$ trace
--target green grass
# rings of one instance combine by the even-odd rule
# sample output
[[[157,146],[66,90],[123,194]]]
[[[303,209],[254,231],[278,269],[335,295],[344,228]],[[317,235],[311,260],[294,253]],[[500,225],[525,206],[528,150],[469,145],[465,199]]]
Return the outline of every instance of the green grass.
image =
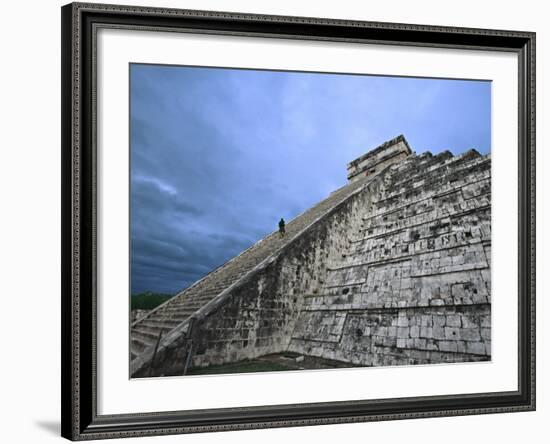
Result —
[[[215,366],[211,366],[203,368],[194,368],[188,371],[188,375],[224,374],[231,373],[245,373],[252,372],[275,371],[289,370],[290,368],[284,365],[278,363],[259,361],[242,361],[237,363]]]
[[[163,303],[172,297],[172,295],[146,292],[141,294],[132,295],[131,300],[131,310],[135,309],[150,310],[154,308]]]

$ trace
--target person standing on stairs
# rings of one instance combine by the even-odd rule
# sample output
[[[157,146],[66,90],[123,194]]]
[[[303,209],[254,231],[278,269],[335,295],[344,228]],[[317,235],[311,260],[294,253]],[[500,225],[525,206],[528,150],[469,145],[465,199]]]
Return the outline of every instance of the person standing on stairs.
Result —
[[[281,237],[283,237],[284,236],[286,232],[285,231],[285,222],[283,218],[281,218],[278,225],[279,227],[279,232]]]

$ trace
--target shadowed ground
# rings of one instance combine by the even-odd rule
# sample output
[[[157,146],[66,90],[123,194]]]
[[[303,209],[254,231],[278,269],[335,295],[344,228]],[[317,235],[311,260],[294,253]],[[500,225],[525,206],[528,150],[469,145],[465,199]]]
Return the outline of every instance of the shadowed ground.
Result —
[[[191,375],[241,373],[271,371],[301,370],[308,369],[321,369],[344,368],[353,367],[349,363],[301,355],[296,353],[287,352],[267,355],[255,359],[242,361],[225,365],[211,366],[204,368],[194,368],[186,374]]]

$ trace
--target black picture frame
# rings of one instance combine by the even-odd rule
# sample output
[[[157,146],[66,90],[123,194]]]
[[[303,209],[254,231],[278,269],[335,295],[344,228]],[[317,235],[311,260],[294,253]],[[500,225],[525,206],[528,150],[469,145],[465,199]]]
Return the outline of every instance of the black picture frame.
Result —
[[[62,6],[62,66],[62,127],[62,276],[62,436],[72,440],[111,438],[276,427],[524,411],[535,410],[535,33],[526,32],[294,17],[78,3]],[[96,345],[96,162],[94,66],[96,31],[98,27],[192,32],[363,43],[369,43],[513,52],[517,55],[519,68],[518,211],[519,217],[518,318],[518,391],[376,400],[328,402],[321,403],[128,414],[102,416],[97,414]]]

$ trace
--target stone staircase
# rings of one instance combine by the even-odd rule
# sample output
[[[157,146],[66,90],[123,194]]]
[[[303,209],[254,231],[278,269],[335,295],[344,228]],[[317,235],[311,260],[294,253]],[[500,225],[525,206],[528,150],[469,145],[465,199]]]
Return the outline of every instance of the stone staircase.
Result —
[[[213,271],[191,286],[184,290],[131,325],[130,338],[131,368],[137,368],[137,358],[150,354],[160,336],[165,337],[178,328],[183,334],[182,325],[187,323],[191,316],[219,295],[223,291],[238,284],[242,279],[255,270],[258,265],[270,258],[295,239],[310,226],[334,208],[361,190],[372,181],[374,177],[366,177],[343,187],[335,191],[327,198],[286,224],[286,236],[281,236],[277,231],[270,234],[237,256]],[[142,366],[143,362],[138,363]]]

